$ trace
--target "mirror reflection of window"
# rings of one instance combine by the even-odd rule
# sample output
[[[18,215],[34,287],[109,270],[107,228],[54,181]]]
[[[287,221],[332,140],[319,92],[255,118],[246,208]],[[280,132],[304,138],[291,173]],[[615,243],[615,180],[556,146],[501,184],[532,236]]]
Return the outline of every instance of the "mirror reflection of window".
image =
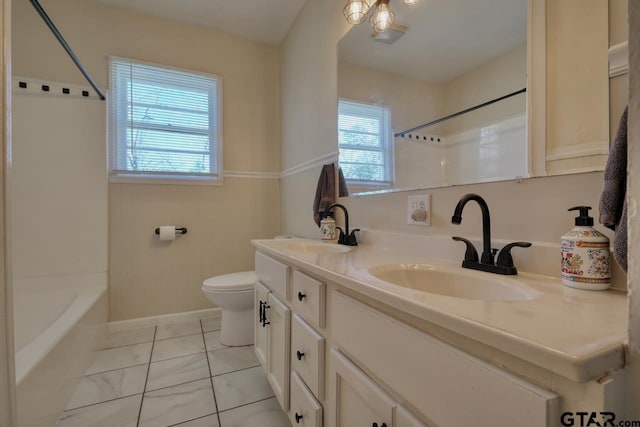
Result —
[[[348,183],[354,185],[385,187],[392,186],[394,181],[393,154],[393,141],[391,125],[391,113],[388,107],[340,99],[338,111],[339,150],[340,166]]]

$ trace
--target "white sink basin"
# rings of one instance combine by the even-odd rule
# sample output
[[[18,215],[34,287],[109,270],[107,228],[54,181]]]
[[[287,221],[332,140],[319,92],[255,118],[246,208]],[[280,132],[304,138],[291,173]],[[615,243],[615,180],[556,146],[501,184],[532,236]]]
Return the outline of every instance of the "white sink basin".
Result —
[[[469,270],[457,270],[425,264],[389,264],[374,267],[368,270],[370,274],[384,281],[407,288],[434,294],[467,299],[493,301],[516,301],[533,299],[538,295],[536,291],[513,279],[502,276],[490,277],[486,275],[491,273],[482,273]]]
[[[286,245],[288,249],[306,253],[315,253],[319,254],[328,253],[345,253],[350,251],[352,247],[341,245],[335,243],[331,243],[311,242],[302,241],[300,242],[293,242]]]

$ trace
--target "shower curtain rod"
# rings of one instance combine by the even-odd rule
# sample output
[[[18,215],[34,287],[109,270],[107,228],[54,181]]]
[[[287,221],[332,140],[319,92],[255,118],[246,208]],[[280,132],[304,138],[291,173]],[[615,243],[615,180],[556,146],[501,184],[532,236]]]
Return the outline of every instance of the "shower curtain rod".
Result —
[[[419,130],[461,115],[478,109],[492,104],[511,97],[525,92],[528,90],[525,88],[522,89],[503,96],[483,103],[458,112],[439,119],[435,120],[401,132],[395,133],[393,137],[404,137],[405,134]]]
[[[99,89],[89,74],[65,40],[38,1],[39,0],[30,0],[33,6],[39,14],[56,38],[60,43],[80,71],[98,95],[101,100],[105,100],[105,97]]]

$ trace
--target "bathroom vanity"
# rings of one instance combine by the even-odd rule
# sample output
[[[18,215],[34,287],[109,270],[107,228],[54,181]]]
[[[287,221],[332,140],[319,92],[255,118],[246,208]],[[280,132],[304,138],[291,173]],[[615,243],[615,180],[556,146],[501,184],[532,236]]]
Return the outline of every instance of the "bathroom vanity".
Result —
[[[509,278],[482,272],[462,270],[458,263],[444,256],[457,247],[430,237],[403,245],[367,244],[354,248],[304,239],[254,240],[256,274],[256,352],[283,410],[287,412],[293,425],[321,427],[356,426],[398,427],[475,425],[559,426],[562,412],[573,411],[621,411],[623,387],[620,373],[624,366],[624,345],[626,322],[626,296],[619,291],[591,292],[565,288],[557,278],[525,273]]]

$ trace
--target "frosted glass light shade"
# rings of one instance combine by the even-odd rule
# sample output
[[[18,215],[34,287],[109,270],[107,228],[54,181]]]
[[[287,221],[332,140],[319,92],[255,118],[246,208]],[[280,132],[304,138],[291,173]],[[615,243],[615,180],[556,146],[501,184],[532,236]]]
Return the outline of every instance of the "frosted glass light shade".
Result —
[[[412,6],[417,4],[422,0],[403,0],[403,4],[407,6]]]
[[[364,0],[348,0],[343,10],[344,15],[348,22],[355,25],[364,22],[365,19],[370,6],[369,2]]]
[[[395,19],[395,15],[390,9],[388,4],[388,0],[385,0],[378,2],[376,10],[374,14],[370,18],[370,23],[375,33],[379,33],[387,31],[391,26]]]

